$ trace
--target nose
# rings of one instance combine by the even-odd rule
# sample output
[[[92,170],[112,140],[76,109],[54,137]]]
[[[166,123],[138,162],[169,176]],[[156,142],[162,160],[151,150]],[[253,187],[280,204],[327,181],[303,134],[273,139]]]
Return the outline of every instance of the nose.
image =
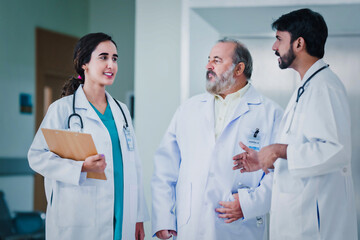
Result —
[[[206,69],[209,70],[213,70],[214,68],[214,67],[211,61],[209,61],[206,66]]]
[[[273,51],[277,51],[278,50],[278,46],[277,41],[275,41],[272,47],[272,48]]]
[[[115,63],[111,60],[107,61],[107,68],[112,69]]]

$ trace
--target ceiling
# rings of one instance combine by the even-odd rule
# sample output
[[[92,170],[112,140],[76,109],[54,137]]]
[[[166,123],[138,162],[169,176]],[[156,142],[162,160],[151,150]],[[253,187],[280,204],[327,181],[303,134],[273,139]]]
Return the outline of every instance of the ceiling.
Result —
[[[221,34],[219,35],[227,36],[250,37],[272,37],[274,33],[271,28],[271,23],[283,14],[296,9],[304,8],[304,6],[284,6],[277,6],[273,7],[231,7],[192,8],[192,10],[207,22]],[[306,7],[318,12],[322,14],[328,26],[329,31],[329,35],[360,35],[360,4],[344,4],[340,5],[316,5],[312,6],[306,5]]]

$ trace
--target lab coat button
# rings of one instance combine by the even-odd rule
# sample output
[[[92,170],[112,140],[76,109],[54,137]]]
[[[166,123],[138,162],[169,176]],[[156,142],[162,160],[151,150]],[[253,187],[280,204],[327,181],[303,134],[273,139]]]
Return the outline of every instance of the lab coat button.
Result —
[[[347,168],[345,166],[343,169],[344,174],[345,173],[347,172]]]

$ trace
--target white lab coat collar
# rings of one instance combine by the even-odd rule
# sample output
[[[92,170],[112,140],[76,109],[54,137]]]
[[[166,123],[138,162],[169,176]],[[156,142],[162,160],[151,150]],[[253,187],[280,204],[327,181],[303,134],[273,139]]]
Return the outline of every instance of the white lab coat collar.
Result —
[[[81,84],[78,88],[74,94],[75,94],[75,110],[78,114],[78,111],[76,110],[83,109],[87,112],[86,113],[85,116],[88,118],[94,119],[98,121],[102,121],[100,119],[93,108],[91,106],[83,90],[83,84]]]
[[[314,63],[307,71],[304,76],[303,80],[297,83],[297,85],[296,89],[293,93],[285,110],[283,118],[284,116],[288,114],[290,110],[294,108],[294,106],[296,103],[296,101],[298,90],[312,74],[322,67],[328,65],[322,60],[324,59],[320,59]],[[310,85],[312,80],[311,80],[306,84],[305,89],[306,92],[306,88]]]
[[[255,89],[251,84],[250,87],[242,98],[235,110],[233,115],[229,123],[249,111],[249,105],[260,105],[263,100],[261,96]],[[202,102],[206,103],[206,105],[204,108],[204,113],[206,117],[210,123],[211,126],[214,126],[214,100],[215,102],[214,95],[213,95],[209,93],[205,93],[200,100]]]
[[[303,85],[306,80],[315,72],[322,67],[328,65],[322,60],[324,59],[320,59],[314,63],[307,71],[304,76],[301,82],[300,81],[300,85],[299,87]]]
[[[259,104],[263,101],[262,100],[261,96],[250,83],[247,84],[250,84],[249,88],[246,92],[243,97],[248,104]],[[207,92],[201,96],[203,97],[199,99],[201,100],[199,101],[206,102],[213,102],[214,100],[214,95],[211,94]]]

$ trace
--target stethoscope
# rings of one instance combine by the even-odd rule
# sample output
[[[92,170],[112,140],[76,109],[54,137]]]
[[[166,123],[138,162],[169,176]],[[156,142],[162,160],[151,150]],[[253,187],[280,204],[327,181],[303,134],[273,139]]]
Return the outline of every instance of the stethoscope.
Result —
[[[83,124],[82,117],[78,114],[76,113],[75,108],[75,92],[73,95],[73,102],[72,109],[73,107],[73,112],[68,118],[68,129],[70,129],[70,121],[72,117],[78,117],[80,121],[81,131],[83,128]],[[126,117],[122,108],[115,98],[113,98],[116,104],[117,104],[121,111],[124,119],[125,121],[125,125],[123,126],[124,130],[127,130],[128,132],[128,122]]]
[[[297,93],[296,103],[295,104],[294,109],[291,120],[289,126],[287,130],[287,134],[290,130],[290,128],[292,124],[295,113],[296,107],[300,98],[303,94],[305,91],[305,87],[312,78],[321,71],[329,67],[329,65],[325,65],[312,74],[304,83],[298,90]]]
[[[297,104],[300,98],[304,92],[305,90],[305,85],[317,74],[321,71],[328,67],[329,67],[329,65],[325,65],[327,66],[324,66],[319,69],[310,76],[298,90],[297,96],[296,103]]]

